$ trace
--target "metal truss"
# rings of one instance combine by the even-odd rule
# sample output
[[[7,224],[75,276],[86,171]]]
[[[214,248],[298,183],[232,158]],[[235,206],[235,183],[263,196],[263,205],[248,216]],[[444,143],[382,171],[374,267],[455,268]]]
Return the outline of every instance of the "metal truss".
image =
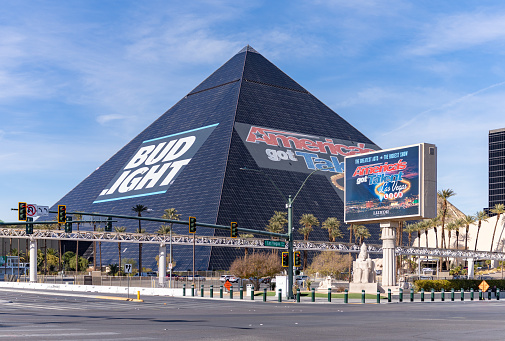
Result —
[[[88,241],[89,242],[110,242],[154,244],[164,244],[168,245],[170,242],[170,235],[127,233],[82,231],[78,232],[66,233],[62,230],[46,230],[38,229],[33,231],[33,234],[27,235],[25,229],[3,228],[0,231],[0,238],[44,239],[53,240]],[[400,246],[395,248],[395,255],[407,255],[452,258],[466,258],[500,260],[505,260],[505,253],[480,251],[445,249],[426,248],[408,247]],[[245,239],[238,238],[207,236],[196,236],[194,243],[198,246],[213,246],[247,248],[273,249],[264,245],[264,239],[249,238]],[[310,241],[294,241],[294,250],[329,251],[338,251],[344,253],[360,253],[360,245],[345,243]],[[193,236],[183,235],[172,235],[172,245],[193,245]],[[367,244],[367,251],[371,254],[382,254],[382,246],[375,244]]]
[[[395,250],[396,255],[403,255],[426,256],[433,257],[456,258],[469,258],[480,259],[501,260],[505,260],[505,253],[499,252],[474,251],[468,250],[441,249],[429,248],[403,247],[397,247]]]
[[[82,231],[78,232],[66,233],[62,230],[34,230],[32,235],[27,235],[25,229],[4,228],[0,230],[0,238],[10,238],[58,240],[98,242],[109,242],[153,244],[170,244],[170,235],[150,234],[128,233],[104,232]],[[214,246],[231,247],[262,248],[271,249],[271,247],[264,247],[264,239],[249,238],[245,239],[225,237],[203,236],[196,236],[194,243],[198,246]],[[193,245],[193,236],[183,235],[172,235],[172,244],[177,245]]]

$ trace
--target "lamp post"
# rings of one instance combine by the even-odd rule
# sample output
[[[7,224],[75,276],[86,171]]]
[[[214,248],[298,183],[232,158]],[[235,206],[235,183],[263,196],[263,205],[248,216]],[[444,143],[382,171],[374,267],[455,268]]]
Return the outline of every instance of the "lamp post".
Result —
[[[293,290],[293,228],[293,203],[296,199],[301,190],[311,175],[320,170],[325,170],[325,168],[321,169],[317,169],[311,172],[305,179],[293,198],[290,194],[287,198],[271,178],[265,173],[261,170],[257,169],[251,169],[244,167],[239,170],[253,171],[258,172],[264,175],[272,184],[280,194],[286,202],[286,206],[288,213],[288,290],[287,295],[288,299],[294,299]]]

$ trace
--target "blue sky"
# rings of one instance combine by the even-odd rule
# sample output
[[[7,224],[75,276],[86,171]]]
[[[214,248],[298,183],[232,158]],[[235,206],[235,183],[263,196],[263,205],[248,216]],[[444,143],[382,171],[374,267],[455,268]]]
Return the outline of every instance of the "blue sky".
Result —
[[[471,214],[487,206],[488,130],[505,127],[505,4],[501,1],[384,1],[366,0],[344,1],[234,1],[12,1],[3,3],[0,20],[0,220],[17,221],[17,214],[9,210],[20,201],[42,205],[52,205],[244,46],[249,44],[381,147],[389,148],[422,142],[435,143],[438,148],[438,189],[452,188],[457,194],[451,201],[465,213]]]

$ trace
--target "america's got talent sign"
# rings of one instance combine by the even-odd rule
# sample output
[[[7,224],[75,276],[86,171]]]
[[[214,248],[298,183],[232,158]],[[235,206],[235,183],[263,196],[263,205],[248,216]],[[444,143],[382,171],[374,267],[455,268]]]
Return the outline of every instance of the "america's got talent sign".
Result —
[[[345,157],[345,223],[366,222],[375,222],[389,220],[406,220],[435,217],[436,213],[436,146],[424,143],[415,145]]]

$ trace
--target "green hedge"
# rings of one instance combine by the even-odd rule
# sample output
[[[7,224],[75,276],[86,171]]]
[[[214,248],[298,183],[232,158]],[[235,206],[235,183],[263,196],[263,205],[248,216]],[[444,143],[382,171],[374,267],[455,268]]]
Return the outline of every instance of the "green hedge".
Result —
[[[466,291],[468,291],[472,288],[476,291],[480,290],[478,287],[482,280],[474,280],[454,279],[451,280],[420,280],[414,281],[414,289],[417,291],[421,291],[422,288],[426,291],[431,291],[432,287],[436,291],[441,291],[442,287],[446,291],[453,289],[458,290],[462,288]],[[502,292],[505,288],[505,280],[486,280],[486,281],[492,289],[495,286],[501,290]]]

